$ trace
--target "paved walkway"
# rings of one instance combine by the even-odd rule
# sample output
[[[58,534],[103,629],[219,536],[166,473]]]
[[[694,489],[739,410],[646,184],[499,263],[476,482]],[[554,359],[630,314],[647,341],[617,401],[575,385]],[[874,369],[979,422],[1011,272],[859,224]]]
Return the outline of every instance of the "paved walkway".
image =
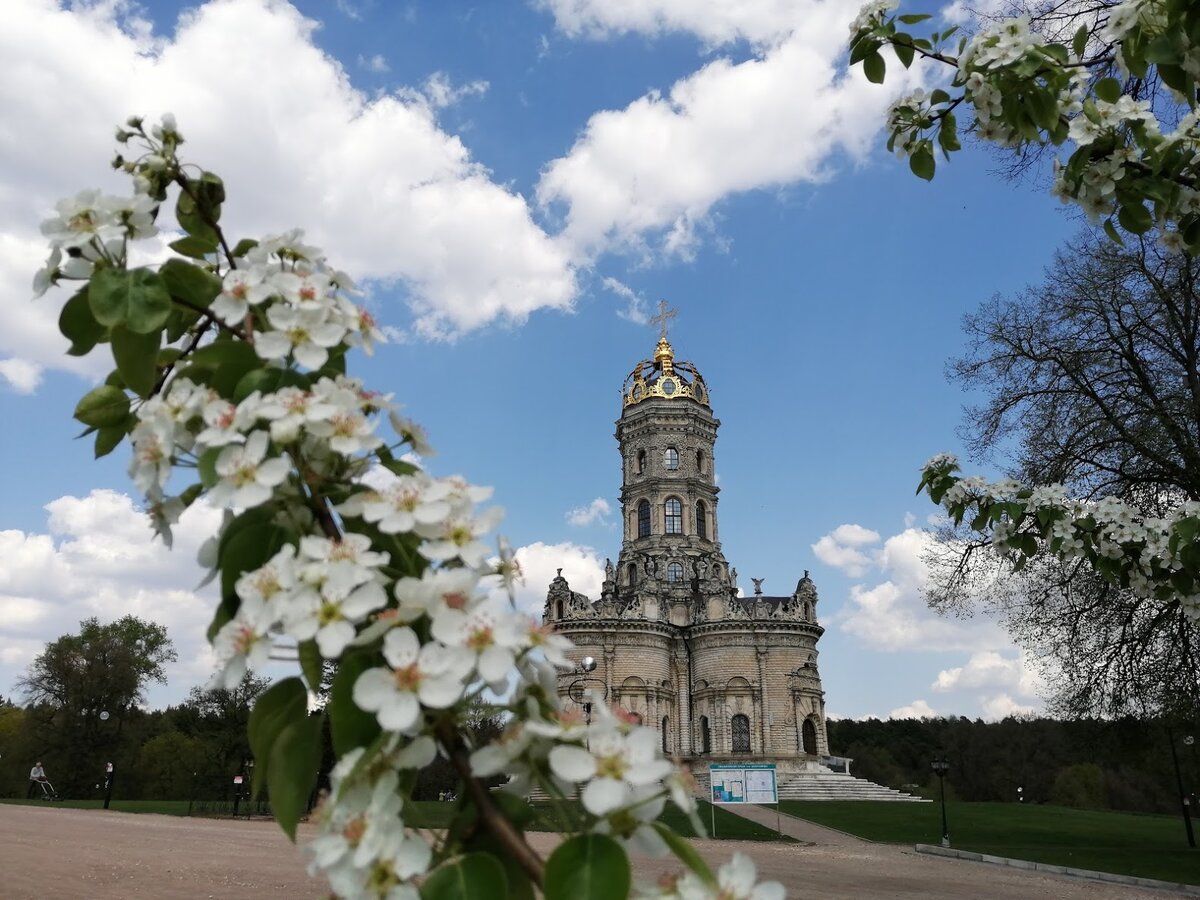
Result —
[[[328,896],[328,886],[307,876],[305,852],[289,843],[275,823],[219,820],[0,804],[0,895],[6,900],[193,900],[301,900]],[[715,868],[739,851],[755,859],[760,878],[782,881],[790,897],[835,900],[886,898],[893,900],[962,900],[969,897],[1002,900],[1163,900],[1177,895],[921,855],[902,847],[864,842],[812,825],[813,844],[696,840],[695,847]],[[678,862],[634,857],[635,878],[650,883],[662,873],[678,871]],[[557,835],[535,834],[530,841],[544,858],[557,846]],[[310,826],[300,826],[301,845],[314,834]]]
[[[870,843],[852,835],[819,825],[809,821],[786,814],[778,813],[775,807],[748,805],[726,805],[721,807],[726,811],[792,838],[804,844],[841,847],[864,846]]]

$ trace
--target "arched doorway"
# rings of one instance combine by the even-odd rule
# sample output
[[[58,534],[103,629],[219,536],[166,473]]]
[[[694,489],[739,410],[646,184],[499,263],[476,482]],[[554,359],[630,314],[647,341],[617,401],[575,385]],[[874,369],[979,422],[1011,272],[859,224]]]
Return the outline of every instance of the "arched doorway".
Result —
[[[662,751],[664,755],[670,755],[669,724],[669,717],[663,716],[661,724],[661,729]]]
[[[711,732],[709,724],[709,720],[707,716],[701,716],[700,720],[701,742],[701,752],[705,754],[711,753]]]
[[[750,727],[749,717],[743,714],[737,714],[732,717],[731,722],[732,752],[737,753],[747,753],[751,752]]]
[[[811,719],[807,719],[803,722],[802,729],[802,748],[804,753],[814,755],[818,754],[816,731],[814,723]]]

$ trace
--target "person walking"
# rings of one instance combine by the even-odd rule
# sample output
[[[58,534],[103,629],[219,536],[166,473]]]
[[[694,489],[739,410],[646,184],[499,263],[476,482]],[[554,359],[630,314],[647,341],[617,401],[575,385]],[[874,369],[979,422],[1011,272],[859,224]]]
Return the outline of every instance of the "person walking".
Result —
[[[47,780],[42,764],[39,760],[31,770],[29,776],[29,785],[27,795],[27,799],[33,798],[35,793],[38,789],[38,785],[46,782]]]

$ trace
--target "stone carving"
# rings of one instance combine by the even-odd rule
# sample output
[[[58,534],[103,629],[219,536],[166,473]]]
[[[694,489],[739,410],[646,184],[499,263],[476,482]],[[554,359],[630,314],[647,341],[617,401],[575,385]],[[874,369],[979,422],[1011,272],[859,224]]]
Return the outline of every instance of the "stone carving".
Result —
[[[754,586],[754,593],[757,597],[762,595],[762,585],[766,578],[757,578],[751,577],[751,580]]]

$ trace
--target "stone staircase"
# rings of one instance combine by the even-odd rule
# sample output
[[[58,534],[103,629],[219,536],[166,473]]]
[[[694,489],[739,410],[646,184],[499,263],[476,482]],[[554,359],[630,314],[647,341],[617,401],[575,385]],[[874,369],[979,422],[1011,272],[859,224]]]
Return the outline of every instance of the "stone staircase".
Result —
[[[846,774],[815,771],[802,773],[783,779],[778,786],[778,796],[784,800],[817,801],[848,800],[916,802],[933,802],[923,798]]]
[[[780,800],[817,801],[839,801],[848,800],[914,802],[933,802],[926,799],[853,776],[824,770],[804,772],[783,777],[778,784],[777,791]],[[707,771],[696,775],[698,798],[707,799],[710,795],[710,781]]]

